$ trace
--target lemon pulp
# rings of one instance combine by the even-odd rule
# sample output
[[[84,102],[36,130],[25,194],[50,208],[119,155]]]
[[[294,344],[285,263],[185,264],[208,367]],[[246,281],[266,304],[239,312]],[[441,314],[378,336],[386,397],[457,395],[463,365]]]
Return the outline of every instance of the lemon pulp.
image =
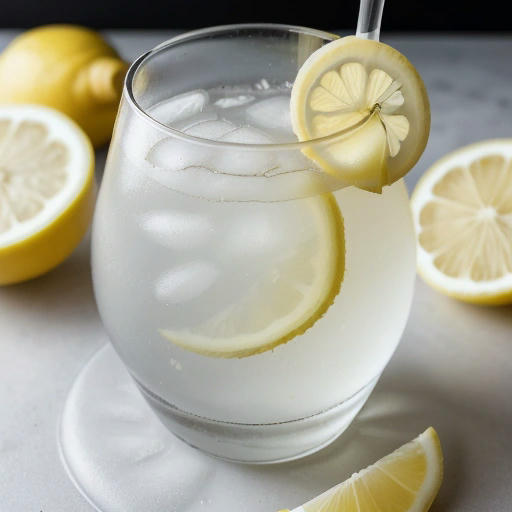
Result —
[[[418,238],[418,270],[425,280],[443,293],[470,302],[485,304],[504,304],[512,302],[512,139],[486,141],[465,147],[443,158],[428,170],[418,184],[412,196],[412,205]]]

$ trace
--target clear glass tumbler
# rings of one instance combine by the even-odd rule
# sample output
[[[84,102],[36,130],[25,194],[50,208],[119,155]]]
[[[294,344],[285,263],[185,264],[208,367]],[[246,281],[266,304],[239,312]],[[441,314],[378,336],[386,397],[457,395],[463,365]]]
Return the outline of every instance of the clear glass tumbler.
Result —
[[[171,39],[139,58],[129,71],[97,205],[93,231],[93,281],[99,310],[110,339],[152,409],[173,433],[195,447],[226,459],[255,463],[281,461],[302,456],[323,447],[343,432],[365,402],[398,343],[409,313],[415,273],[415,246],[406,186],[400,181],[376,194],[343,185],[304,156],[303,150],[314,145],[325,147],[340,141],[345,134],[300,143],[293,140],[287,107],[291,84],[307,56],[337,36],[311,29],[277,25],[240,25],[200,30]],[[240,123],[225,118],[234,104],[245,116]]]

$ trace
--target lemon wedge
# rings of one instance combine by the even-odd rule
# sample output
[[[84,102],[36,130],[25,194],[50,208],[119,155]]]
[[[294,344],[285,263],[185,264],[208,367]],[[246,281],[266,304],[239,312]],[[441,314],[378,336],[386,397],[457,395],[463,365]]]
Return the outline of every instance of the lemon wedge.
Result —
[[[305,504],[293,510],[293,512],[424,512],[429,509],[441,485],[443,469],[443,457],[440,443],[436,431],[431,427],[418,437],[375,463]]]
[[[24,105],[0,106],[0,285],[19,282],[39,275],[53,268],[69,255],[84,235],[91,221],[94,203],[94,154],[88,138],[75,123],[55,110],[40,106]]]
[[[493,305],[512,303],[512,139],[486,141],[465,147],[444,157],[428,170],[417,185],[411,199],[414,220],[418,238],[418,271],[425,281],[443,293],[468,302]]]
[[[222,285],[214,301],[218,303],[218,310],[205,321],[186,329],[160,328],[161,335],[182,348],[208,356],[229,358],[251,356],[271,349],[305,332],[326,312],[338,293],[343,279],[345,251],[343,218],[333,195],[327,194],[297,201],[248,206],[240,210],[241,219],[222,219],[218,223],[224,225],[234,222],[241,222],[243,233],[237,232],[236,236],[226,235],[224,243],[229,251],[229,263],[218,277],[218,282]],[[236,285],[232,283],[247,283],[234,300],[223,302],[223,292]],[[240,239],[251,237],[239,251],[229,244],[241,245]],[[251,244],[259,246],[250,251],[246,248]]]
[[[339,132],[350,131],[324,141],[311,144],[303,150],[304,154],[316,162],[329,173],[348,183],[370,191],[380,192],[383,185],[390,185],[402,177],[413,167],[425,148],[430,128],[430,108],[425,86],[413,65],[395,49],[382,43],[349,36],[331,42],[312,54],[300,69],[293,86],[290,105],[293,130],[301,141],[329,137]]]

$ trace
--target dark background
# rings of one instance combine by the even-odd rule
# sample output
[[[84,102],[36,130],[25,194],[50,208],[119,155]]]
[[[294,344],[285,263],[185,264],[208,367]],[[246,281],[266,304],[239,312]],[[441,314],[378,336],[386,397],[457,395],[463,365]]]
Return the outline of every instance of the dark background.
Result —
[[[78,23],[97,28],[195,28],[220,24],[243,22],[267,22],[297,24],[323,29],[354,29],[357,17],[359,0],[302,0],[286,1],[278,0],[82,0],[12,0],[2,2],[0,28],[26,28],[42,24],[60,22]],[[449,0],[387,0],[384,12],[383,29],[387,31],[511,31],[512,27],[510,0],[475,1]]]

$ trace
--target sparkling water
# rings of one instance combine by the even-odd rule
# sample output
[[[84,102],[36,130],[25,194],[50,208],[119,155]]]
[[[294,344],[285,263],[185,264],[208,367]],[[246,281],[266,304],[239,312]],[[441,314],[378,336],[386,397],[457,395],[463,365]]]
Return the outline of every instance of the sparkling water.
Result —
[[[258,424],[290,421],[314,415],[345,401],[378,377],[397,346],[408,315],[415,273],[415,246],[407,193],[402,181],[385,188],[381,196],[351,187],[334,189],[316,166],[297,149],[259,152],[215,143],[204,145],[161,129],[149,133],[137,115],[121,111],[117,129],[120,139],[113,144],[98,202],[93,235],[94,283],[100,312],[112,341],[137,380],[150,392],[182,411],[219,421]],[[212,318],[220,319],[231,329],[248,328],[254,314],[247,305],[259,304],[264,316],[265,302],[274,303],[274,297],[257,296],[273,288],[262,285],[267,277],[272,284],[288,271],[287,263],[303,250],[304,258],[314,258],[316,222],[311,214],[320,198],[314,192],[327,183],[343,216],[345,235],[345,272],[340,291],[327,311],[303,334],[269,351],[243,358],[224,358],[192,352],[173,343],[161,334],[162,329],[184,332],[212,324]],[[263,80],[250,87],[232,87],[193,91],[157,103],[148,111],[155,120],[190,136],[228,143],[264,144],[296,141],[290,122],[288,85],[276,87]]]

